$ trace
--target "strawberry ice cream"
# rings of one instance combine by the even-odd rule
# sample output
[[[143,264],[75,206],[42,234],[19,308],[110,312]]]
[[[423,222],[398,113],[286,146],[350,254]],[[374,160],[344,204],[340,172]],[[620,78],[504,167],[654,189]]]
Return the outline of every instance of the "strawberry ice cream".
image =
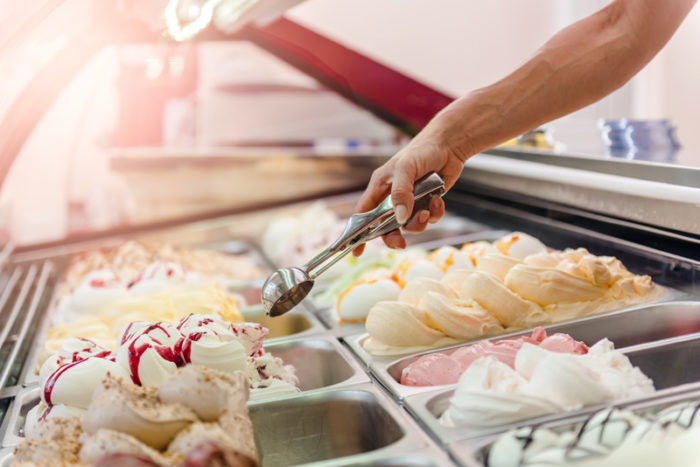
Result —
[[[516,354],[524,343],[530,343],[550,351],[565,353],[582,354],[587,353],[588,348],[583,342],[577,341],[569,335],[558,333],[548,337],[543,327],[536,327],[531,335],[493,341],[484,341],[459,348],[450,352],[432,353],[421,357],[403,369],[400,380],[401,384],[412,386],[433,386],[457,383],[462,373],[476,360],[482,357],[491,356],[514,368]]]

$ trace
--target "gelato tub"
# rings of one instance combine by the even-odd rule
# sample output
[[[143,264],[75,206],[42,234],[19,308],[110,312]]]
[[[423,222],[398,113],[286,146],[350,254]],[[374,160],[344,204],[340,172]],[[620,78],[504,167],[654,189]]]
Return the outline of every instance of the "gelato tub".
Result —
[[[332,459],[336,459],[339,465],[374,465],[375,456],[403,456],[408,451],[427,446],[430,440],[416,428],[415,423],[378,390],[370,385],[359,385],[352,388],[324,392],[302,397],[250,404],[249,409],[255,432],[256,441],[263,465],[272,467],[292,465]],[[352,459],[341,459],[349,456],[357,456]],[[420,463],[407,465],[426,465]]]

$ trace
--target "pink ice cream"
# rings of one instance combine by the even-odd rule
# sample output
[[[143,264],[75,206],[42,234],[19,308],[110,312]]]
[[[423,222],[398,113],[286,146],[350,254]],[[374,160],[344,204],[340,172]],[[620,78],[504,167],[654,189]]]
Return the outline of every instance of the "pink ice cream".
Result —
[[[547,350],[564,353],[583,354],[587,353],[588,348],[583,342],[577,341],[567,334],[558,333],[548,337],[544,329],[539,327],[534,329],[532,335],[493,341],[484,341],[457,349],[450,352],[428,354],[421,357],[403,369],[400,380],[401,384],[413,386],[433,386],[457,383],[462,373],[477,359],[487,356],[492,356],[514,368],[516,354],[525,342],[531,343]]]

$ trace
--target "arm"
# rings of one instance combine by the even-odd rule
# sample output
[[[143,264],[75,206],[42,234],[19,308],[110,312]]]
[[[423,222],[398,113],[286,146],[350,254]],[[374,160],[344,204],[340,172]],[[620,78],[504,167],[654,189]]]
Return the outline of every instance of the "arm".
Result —
[[[453,186],[460,174],[465,161],[473,155],[534,128],[597,101],[620,87],[648,63],[668,41],[697,0],[614,0],[608,6],[560,31],[547,42],[527,61],[512,73],[494,84],[474,91],[448,105],[405,147],[375,172],[357,206],[359,212],[371,209],[391,192],[399,221],[404,221],[413,208],[412,192],[413,182],[430,171],[436,171],[443,176],[449,189]],[[435,222],[444,214],[444,205],[440,199],[434,198],[430,210],[419,214],[407,228],[413,231],[423,231],[428,221]],[[384,238],[390,247],[404,247],[405,243],[398,230]]]

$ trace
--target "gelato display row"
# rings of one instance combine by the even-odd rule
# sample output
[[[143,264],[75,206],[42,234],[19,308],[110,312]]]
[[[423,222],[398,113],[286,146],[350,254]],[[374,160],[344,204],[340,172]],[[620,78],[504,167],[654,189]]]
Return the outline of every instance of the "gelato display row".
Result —
[[[687,408],[661,412],[658,419],[609,408],[613,404],[644,401],[700,389],[700,372],[671,373],[659,362],[675,359],[689,364],[700,341],[700,304],[678,290],[679,284],[657,267],[660,258],[625,244],[622,259],[609,254],[611,244],[597,249],[595,234],[587,243],[555,248],[567,235],[553,228],[550,238],[515,222],[511,233],[449,215],[444,222],[454,226],[448,235],[417,234],[405,251],[388,250],[379,240],[369,243],[362,257],[345,257],[318,280],[310,296],[291,312],[279,318],[263,317],[255,298],[265,277],[277,267],[299,265],[342,233],[343,215],[329,204],[314,203],[270,220],[258,244],[251,243],[249,252],[231,253],[211,247],[128,240],[114,247],[43,260],[57,266],[48,299],[37,300],[36,331],[26,359],[22,362],[2,424],[0,459],[4,465],[184,465],[281,466],[321,462],[325,465],[544,465],[551,460],[593,462],[585,453],[618,455],[615,446],[638,442],[672,445],[659,427],[680,410],[685,421]],[[596,448],[586,427],[572,433],[540,426],[576,418],[592,417],[588,427],[601,425],[600,419],[628,420],[635,434],[626,441],[610,426],[612,441]]]

